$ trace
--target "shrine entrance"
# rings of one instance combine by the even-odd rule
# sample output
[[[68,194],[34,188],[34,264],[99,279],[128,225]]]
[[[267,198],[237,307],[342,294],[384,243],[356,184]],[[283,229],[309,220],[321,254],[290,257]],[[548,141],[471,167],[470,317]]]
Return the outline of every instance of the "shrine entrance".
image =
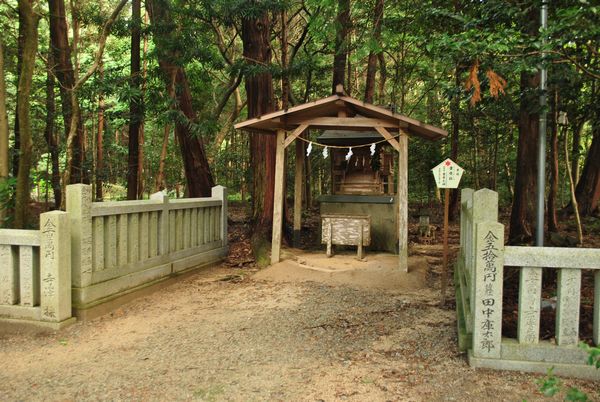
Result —
[[[336,94],[319,100],[270,113],[236,124],[234,128],[247,130],[253,135],[276,135],[277,141],[275,168],[275,184],[271,260],[271,264],[279,263],[281,256],[281,243],[283,214],[285,154],[285,149],[309,129],[332,130],[340,130],[347,133],[351,132],[368,133],[376,139],[369,146],[376,142],[387,143],[397,154],[397,171],[394,176],[382,175],[376,180],[365,180],[365,175],[357,174],[364,169],[367,159],[363,151],[352,160],[351,143],[344,143],[337,147],[348,148],[346,155],[350,154],[350,170],[347,163],[340,175],[336,176],[336,162],[343,153],[336,150],[332,167],[333,181],[338,187],[333,189],[333,195],[352,195],[360,197],[373,196],[368,192],[389,193],[396,189],[393,201],[398,250],[398,267],[406,273],[408,267],[408,137],[412,136],[435,141],[448,135],[446,131],[381,107],[358,100],[345,94],[342,86],[338,85]],[[301,228],[302,190],[304,153],[296,151],[296,161],[294,191],[294,232],[299,232]],[[325,142],[307,141],[325,147]]]

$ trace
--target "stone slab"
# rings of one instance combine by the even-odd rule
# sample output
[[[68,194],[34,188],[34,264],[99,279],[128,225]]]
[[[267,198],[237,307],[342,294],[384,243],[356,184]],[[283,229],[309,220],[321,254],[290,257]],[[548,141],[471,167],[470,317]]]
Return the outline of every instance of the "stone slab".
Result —
[[[485,358],[478,358],[473,355],[472,351],[468,352],[468,362],[471,367],[526,372],[546,374],[549,368],[553,368],[554,374],[560,376],[578,378],[597,381],[600,380],[600,370],[588,365],[578,364],[549,363],[543,362],[534,362],[518,360],[509,360]]]

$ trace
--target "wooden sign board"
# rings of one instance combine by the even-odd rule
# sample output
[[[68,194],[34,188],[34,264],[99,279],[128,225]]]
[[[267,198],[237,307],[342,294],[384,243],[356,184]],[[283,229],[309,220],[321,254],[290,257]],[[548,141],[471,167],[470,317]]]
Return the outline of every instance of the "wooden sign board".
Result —
[[[444,161],[432,169],[433,174],[438,188],[457,188],[459,184],[461,178],[464,171],[460,166],[450,159],[449,158]]]

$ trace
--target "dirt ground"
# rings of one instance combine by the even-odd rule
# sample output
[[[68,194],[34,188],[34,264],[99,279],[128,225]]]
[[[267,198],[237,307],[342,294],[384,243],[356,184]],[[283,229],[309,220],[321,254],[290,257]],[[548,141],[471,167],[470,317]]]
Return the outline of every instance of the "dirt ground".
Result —
[[[545,398],[537,391],[540,375],[470,369],[463,354],[457,350],[455,314],[451,291],[445,308],[439,308],[440,245],[413,245],[410,256],[417,266],[408,280],[382,272],[380,280],[363,281],[360,274],[339,267],[353,260],[351,255],[335,256],[342,264],[324,265],[315,254],[303,255],[278,267],[260,271],[253,266],[243,225],[233,218],[230,237],[233,252],[222,265],[200,271],[161,290],[128,303],[112,313],[87,322],[79,322],[59,332],[42,333],[16,332],[0,333],[0,400],[145,400],[262,401],[511,401],[562,400],[564,393],[554,398]],[[575,386],[588,393],[591,400],[600,400],[600,382],[563,379],[565,387]],[[366,254],[371,263],[364,269],[381,270],[374,255]]]

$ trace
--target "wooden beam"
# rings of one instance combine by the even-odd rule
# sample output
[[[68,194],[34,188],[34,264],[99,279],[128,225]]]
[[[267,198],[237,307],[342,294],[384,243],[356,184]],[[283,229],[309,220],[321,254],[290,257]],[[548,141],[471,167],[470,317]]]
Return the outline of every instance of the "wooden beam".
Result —
[[[287,122],[290,124],[305,124],[315,128],[334,129],[357,130],[374,129],[377,127],[382,127],[395,130],[399,128],[402,128],[398,121],[364,117],[321,117],[299,118],[290,117]]]
[[[295,153],[295,169],[294,192],[294,206],[293,223],[294,227],[293,232],[293,239],[294,247],[299,247],[300,245],[301,234],[302,194],[302,190],[304,178],[303,170],[304,160],[304,145],[302,141],[297,141],[295,145],[296,146]]]
[[[401,153],[403,152],[399,143],[384,127],[375,127],[378,133],[379,133],[393,146],[395,150]],[[401,131],[401,135],[404,135],[402,133]]]
[[[334,102],[341,98],[337,95],[333,95],[328,97],[311,102],[295,106],[286,110],[281,110],[274,112],[270,113],[235,124],[234,127],[236,129],[240,129],[251,126],[257,122],[266,121],[270,120],[274,118],[305,110],[324,105]]]
[[[275,173],[274,203],[273,210],[272,244],[271,257],[271,264],[279,263],[280,259],[281,244],[283,207],[284,193],[284,179],[285,157],[285,149],[284,145],[285,137],[285,130],[278,130],[276,140],[277,146],[276,150]]]
[[[308,124],[302,124],[296,128],[292,133],[292,134],[287,137],[284,142],[284,148],[286,148],[299,136],[308,128]]]
[[[398,229],[399,227],[399,268],[405,272],[408,272],[408,136],[400,129],[400,136],[398,141],[399,149],[398,178],[398,189],[397,193],[399,210]]]

